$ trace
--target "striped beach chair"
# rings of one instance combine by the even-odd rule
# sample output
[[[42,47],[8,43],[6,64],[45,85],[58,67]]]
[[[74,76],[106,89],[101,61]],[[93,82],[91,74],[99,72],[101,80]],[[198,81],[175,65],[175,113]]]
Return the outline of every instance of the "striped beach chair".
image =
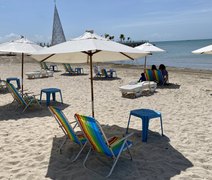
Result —
[[[36,104],[40,106],[41,107],[40,103],[39,103],[38,99],[36,99],[35,95],[30,95],[30,97],[27,93],[23,94],[23,97],[20,93],[14,86],[14,85],[5,81],[7,87],[12,96],[13,96],[14,100],[14,101],[18,102],[18,104],[24,107],[23,112],[30,106],[34,104]]]
[[[145,73],[146,80],[149,81],[155,81],[155,79],[156,79],[154,74],[152,70],[150,69],[146,69],[144,73]]]
[[[92,117],[75,114],[75,117],[79,124],[83,133],[90,145],[91,146],[87,155],[83,163],[84,167],[86,167],[86,165],[85,164],[91,151],[95,151],[108,157],[112,158],[114,163],[113,164],[109,172],[106,177],[109,177],[112,173],[115,166],[120,156],[123,151],[127,150],[130,156],[130,157],[132,161],[132,157],[130,153],[129,149],[132,145],[132,142],[127,140],[127,138],[131,136],[134,133],[129,134],[123,138],[119,138],[115,136],[108,139],[106,137],[99,123]]]
[[[156,82],[162,85],[164,84],[164,80],[161,70],[153,70],[153,72],[155,79]]]
[[[67,139],[70,139],[70,141],[75,143],[79,145],[80,147],[80,149],[78,153],[74,159],[73,158],[72,162],[76,161],[79,156],[86,145],[87,141],[83,134],[84,133],[75,133],[74,129],[77,125],[77,121],[72,121],[74,122],[69,123],[66,117],[63,112],[59,109],[55,107],[51,106],[48,107],[52,115],[56,120],[59,125],[60,129],[61,128],[65,135],[66,136],[64,141],[62,143],[59,148],[59,152],[61,153],[62,152],[61,150],[64,144],[66,143]],[[71,125],[71,124],[74,124],[73,129]]]

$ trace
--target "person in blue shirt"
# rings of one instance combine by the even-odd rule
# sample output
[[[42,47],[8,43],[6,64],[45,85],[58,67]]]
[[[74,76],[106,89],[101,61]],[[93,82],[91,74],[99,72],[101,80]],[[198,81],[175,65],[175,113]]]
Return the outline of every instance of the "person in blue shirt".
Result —
[[[139,80],[137,81],[140,82],[146,81],[146,78],[144,73],[141,73],[141,76]]]
[[[166,70],[166,66],[164,64],[160,64],[159,69],[160,70],[161,70],[163,77],[165,85],[166,84],[168,83],[168,71]]]

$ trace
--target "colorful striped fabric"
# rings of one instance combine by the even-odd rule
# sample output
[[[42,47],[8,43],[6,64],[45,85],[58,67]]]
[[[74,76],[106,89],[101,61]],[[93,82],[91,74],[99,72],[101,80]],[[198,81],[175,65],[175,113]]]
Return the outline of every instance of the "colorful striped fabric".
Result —
[[[49,106],[50,113],[51,111],[52,113],[56,119],[57,120],[58,120],[60,124],[61,124],[70,140],[78,144],[85,144],[86,140],[83,134],[76,135],[73,129],[70,125],[68,121],[67,120],[67,119],[61,110],[55,107],[51,106]]]
[[[146,69],[145,72],[145,76],[147,81],[155,81],[155,76],[152,70],[148,69]]]
[[[77,114],[75,114],[75,116],[79,123],[81,128],[85,135],[87,139],[90,143],[94,150],[98,152],[106,155],[110,157],[117,156],[120,151],[124,141],[119,141],[120,139],[116,137],[113,137],[109,139],[110,140],[105,139],[104,133],[102,132],[101,128],[98,123],[94,118]],[[127,142],[130,147],[131,145],[131,141]],[[124,149],[127,147],[126,144]]]
[[[6,85],[8,89],[11,93],[14,99],[20,104],[24,106],[28,106],[27,105],[25,101],[22,97],[20,93],[18,91],[14,86],[13,84],[6,82]]]
[[[154,81],[158,83],[163,84],[164,82],[164,81],[161,70],[156,70],[146,69],[145,72],[145,76],[147,81]]]
[[[163,83],[164,79],[163,81],[163,78],[161,70],[153,70],[154,76],[155,74],[155,79],[157,83]]]
[[[121,138],[115,136],[109,139],[108,140],[109,143],[112,150],[115,155],[115,156],[119,154],[121,147],[123,144],[124,140],[121,140]],[[126,145],[125,143],[123,150],[124,152],[127,148],[127,146],[130,147],[132,146],[132,142],[130,141],[125,142],[128,144]]]

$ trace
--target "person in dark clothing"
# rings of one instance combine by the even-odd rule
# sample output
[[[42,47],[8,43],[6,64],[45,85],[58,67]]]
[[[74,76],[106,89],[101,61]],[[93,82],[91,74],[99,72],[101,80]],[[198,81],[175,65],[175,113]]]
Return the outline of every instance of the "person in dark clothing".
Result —
[[[156,65],[152,65],[151,70],[157,70],[157,69]]]
[[[139,80],[137,81],[140,82],[146,81],[146,78],[144,73],[141,73],[141,76]]]
[[[160,64],[159,69],[160,70],[161,70],[164,80],[164,83],[167,84],[168,80],[168,71],[166,70],[166,66],[164,64]]]

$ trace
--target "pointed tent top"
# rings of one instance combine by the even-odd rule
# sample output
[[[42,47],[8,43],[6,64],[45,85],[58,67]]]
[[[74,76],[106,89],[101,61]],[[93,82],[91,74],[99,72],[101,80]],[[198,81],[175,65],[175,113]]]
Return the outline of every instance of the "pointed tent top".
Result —
[[[56,1],[55,0],[54,16],[53,24],[52,39],[51,45],[55,45],[66,41],[66,40],[62,26],[59,16],[56,5]]]

